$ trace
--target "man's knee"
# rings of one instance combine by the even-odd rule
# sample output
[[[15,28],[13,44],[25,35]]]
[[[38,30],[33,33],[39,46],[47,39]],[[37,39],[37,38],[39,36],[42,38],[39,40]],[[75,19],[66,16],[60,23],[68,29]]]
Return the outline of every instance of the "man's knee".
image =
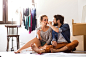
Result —
[[[68,48],[68,50],[72,50],[76,47],[78,46],[79,42],[76,40],[73,41],[65,46],[69,47]]]
[[[80,43],[76,40],[72,41],[77,45]]]

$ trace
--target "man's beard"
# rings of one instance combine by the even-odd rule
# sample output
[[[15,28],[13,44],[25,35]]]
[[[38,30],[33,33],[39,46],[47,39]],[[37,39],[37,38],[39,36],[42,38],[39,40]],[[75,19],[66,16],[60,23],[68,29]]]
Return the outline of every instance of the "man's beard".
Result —
[[[53,27],[54,26],[58,26],[58,23],[54,23]]]

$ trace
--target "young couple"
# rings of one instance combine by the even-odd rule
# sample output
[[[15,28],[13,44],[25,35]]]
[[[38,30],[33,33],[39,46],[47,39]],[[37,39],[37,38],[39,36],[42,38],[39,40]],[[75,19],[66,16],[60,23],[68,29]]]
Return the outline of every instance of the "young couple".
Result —
[[[66,52],[70,52],[75,50],[75,46],[76,48],[79,42],[76,40],[75,40],[71,42],[70,39],[70,29],[68,24],[64,24],[64,17],[61,15],[54,15],[54,17],[53,21],[54,25],[52,25],[52,22],[48,22],[48,17],[46,15],[42,15],[40,18],[41,27],[37,28],[37,37],[36,37],[30,41],[28,42],[16,52],[14,53],[19,53],[20,51],[29,47],[31,47],[33,51],[37,52],[38,53],[53,52],[62,52],[60,51]],[[48,23],[49,26],[47,26]]]

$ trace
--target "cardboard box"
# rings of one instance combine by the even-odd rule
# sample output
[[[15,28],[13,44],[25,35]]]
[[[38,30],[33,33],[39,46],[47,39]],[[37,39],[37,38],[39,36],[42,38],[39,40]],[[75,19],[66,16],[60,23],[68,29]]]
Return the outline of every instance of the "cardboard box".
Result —
[[[84,23],[75,23],[72,25],[73,29],[73,35],[86,35],[86,24]]]
[[[74,20],[72,18],[72,30],[73,36],[78,35],[86,35],[86,23],[74,23]]]
[[[80,41],[79,42],[79,44],[76,48],[77,51],[86,51],[86,34],[85,36],[83,35],[79,35],[77,36],[71,36],[71,41],[76,40]]]

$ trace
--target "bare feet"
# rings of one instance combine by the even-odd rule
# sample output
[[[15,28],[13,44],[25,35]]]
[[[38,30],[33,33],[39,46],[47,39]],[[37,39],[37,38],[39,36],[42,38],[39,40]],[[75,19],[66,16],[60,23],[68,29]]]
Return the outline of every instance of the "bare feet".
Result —
[[[31,44],[31,48],[34,52],[36,48],[37,50],[38,48],[33,44]]]
[[[39,48],[34,45],[36,44],[31,44],[31,46],[32,50],[38,53],[42,53],[46,51],[42,49],[39,49]]]
[[[51,49],[51,53],[60,52],[56,50],[58,49],[56,49],[51,48],[50,51]]]

